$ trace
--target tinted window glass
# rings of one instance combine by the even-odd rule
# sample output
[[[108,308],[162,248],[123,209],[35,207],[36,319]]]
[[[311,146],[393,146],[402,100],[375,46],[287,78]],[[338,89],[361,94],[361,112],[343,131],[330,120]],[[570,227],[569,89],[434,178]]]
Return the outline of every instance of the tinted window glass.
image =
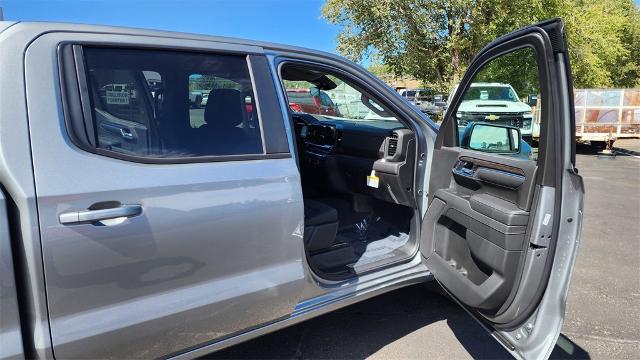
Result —
[[[464,101],[477,100],[500,100],[516,102],[519,101],[518,97],[510,86],[504,86],[500,84],[494,85],[490,85],[486,86],[473,84],[467,91],[465,94]]]
[[[149,157],[187,157],[217,155],[257,154],[263,153],[257,109],[254,105],[254,92],[245,56],[240,56],[140,50],[85,48],[84,52],[88,75],[96,133],[97,147],[125,154]]]

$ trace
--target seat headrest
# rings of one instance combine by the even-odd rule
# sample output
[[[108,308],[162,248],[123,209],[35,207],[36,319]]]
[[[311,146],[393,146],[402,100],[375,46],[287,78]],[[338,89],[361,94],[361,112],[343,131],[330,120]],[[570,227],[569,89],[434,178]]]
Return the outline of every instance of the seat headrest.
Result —
[[[240,91],[233,89],[214,89],[210,91],[204,113],[204,119],[209,129],[217,129],[215,130],[234,128],[244,121],[245,115],[245,104]]]

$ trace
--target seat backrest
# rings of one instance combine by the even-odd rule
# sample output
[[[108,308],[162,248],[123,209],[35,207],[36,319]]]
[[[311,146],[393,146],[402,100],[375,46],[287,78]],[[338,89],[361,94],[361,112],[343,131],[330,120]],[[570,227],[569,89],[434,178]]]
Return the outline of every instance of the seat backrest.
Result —
[[[214,89],[210,91],[204,113],[204,119],[206,123],[206,131],[209,133],[219,133],[233,135],[232,133],[242,130],[237,126],[242,123],[245,118],[245,109],[244,100],[241,95],[240,91],[233,89]]]
[[[247,131],[247,116],[245,100],[240,91],[232,89],[215,89],[210,91],[204,113],[205,124],[194,130],[198,132],[195,138],[203,155],[212,155],[255,154],[262,151],[259,134],[255,137]]]

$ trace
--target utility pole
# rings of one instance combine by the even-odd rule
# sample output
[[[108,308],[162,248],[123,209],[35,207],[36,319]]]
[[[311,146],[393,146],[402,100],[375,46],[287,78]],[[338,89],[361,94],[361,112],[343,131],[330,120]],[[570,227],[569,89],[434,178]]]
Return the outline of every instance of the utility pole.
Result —
[[[3,15],[3,11],[1,6],[0,9],[0,21],[3,21],[4,20]]]

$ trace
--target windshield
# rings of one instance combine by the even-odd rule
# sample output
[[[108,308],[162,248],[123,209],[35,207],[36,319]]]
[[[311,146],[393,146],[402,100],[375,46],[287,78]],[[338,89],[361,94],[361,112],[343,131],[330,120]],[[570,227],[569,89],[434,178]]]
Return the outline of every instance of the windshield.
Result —
[[[463,101],[480,100],[493,100],[510,101],[517,102],[518,98],[513,89],[509,86],[471,86],[465,94]]]
[[[375,123],[387,122],[396,123],[392,126],[402,126],[389,110],[379,102],[340,77],[330,74],[314,73],[310,75],[306,72],[311,70],[301,70],[295,73],[289,74],[284,71],[288,78],[282,79],[287,91],[289,106],[292,112],[319,115],[327,119],[336,119],[341,121],[366,122],[371,126],[380,126],[387,129],[390,125],[376,125]],[[320,89],[316,86],[320,79],[324,79],[325,84],[321,84],[324,88]],[[416,90],[411,90],[415,94]],[[312,93],[317,94],[313,97]]]

